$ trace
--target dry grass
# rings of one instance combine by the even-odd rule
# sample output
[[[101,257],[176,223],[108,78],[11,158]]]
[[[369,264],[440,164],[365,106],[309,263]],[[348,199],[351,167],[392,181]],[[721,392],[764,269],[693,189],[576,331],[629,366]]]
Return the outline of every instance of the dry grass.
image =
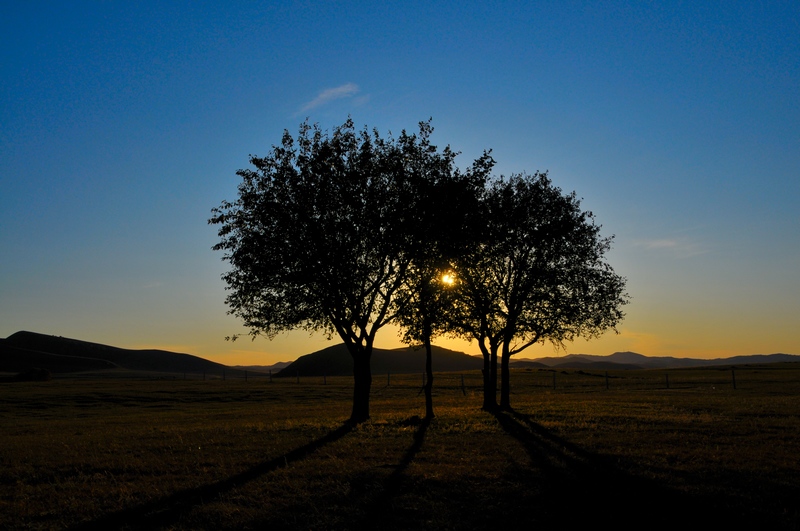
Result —
[[[548,371],[519,371],[512,376],[514,412],[493,415],[479,410],[478,375],[466,374],[464,394],[459,376],[441,375],[436,382],[436,418],[430,424],[413,417],[425,413],[418,378],[393,376],[390,388],[376,375],[372,406],[373,420],[352,430],[342,425],[350,411],[350,380],[341,377],[318,381],[232,381],[60,380],[0,385],[0,529],[61,529],[78,527],[101,529],[462,529],[498,526],[516,530],[542,524],[563,526],[609,524],[619,528],[640,528],[649,524],[689,527],[750,524],[772,529],[799,529],[798,499],[800,495],[800,368],[787,366],[780,369],[736,369],[737,389],[733,389],[729,370],[670,371],[670,388],[666,389],[664,372],[622,372],[609,375],[609,390],[604,375],[558,371],[556,389]]]

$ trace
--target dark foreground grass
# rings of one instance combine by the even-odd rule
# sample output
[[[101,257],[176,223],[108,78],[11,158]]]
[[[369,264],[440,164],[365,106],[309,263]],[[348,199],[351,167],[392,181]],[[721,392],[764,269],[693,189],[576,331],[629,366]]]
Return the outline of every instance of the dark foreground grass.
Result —
[[[551,372],[523,371],[513,373],[515,411],[494,414],[481,411],[475,375],[467,375],[464,389],[458,376],[442,375],[436,382],[436,418],[430,423],[418,418],[425,412],[417,378],[392,376],[391,386],[375,377],[371,422],[352,428],[343,424],[350,411],[350,379],[340,378],[304,382],[63,379],[40,383],[0,384],[0,529],[401,529],[530,529],[539,524],[568,529],[581,525],[630,529],[758,526],[763,529],[800,529],[800,368],[738,370],[736,390],[727,371],[671,372],[669,389],[664,374],[626,372],[608,375],[558,371],[554,390]]]

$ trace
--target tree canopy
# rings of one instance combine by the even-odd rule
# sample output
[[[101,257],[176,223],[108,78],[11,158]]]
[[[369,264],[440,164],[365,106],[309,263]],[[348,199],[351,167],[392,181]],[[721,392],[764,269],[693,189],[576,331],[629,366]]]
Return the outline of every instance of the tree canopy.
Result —
[[[597,336],[623,319],[621,308],[627,301],[623,278],[615,274],[604,258],[612,239],[601,237],[592,213],[582,211],[574,193],[565,196],[544,173],[490,179],[494,161],[487,151],[462,172],[455,165],[456,152],[431,145],[431,122],[420,122],[418,133],[382,138],[377,130],[356,130],[351,119],[328,134],[315,125],[302,124],[296,139],[287,131],[266,157],[250,156],[252,168],[239,170],[238,198],[213,209],[209,223],[220,225],[218,249],[231,267],[222,277],[227,284],[229,312],[242,320],[252,336],[264,335],[270,338],[283,331],[299,329],[340,337],[352,355],[354,380],[352,422],[369,419],[370,359],[377,332],[391,322],[402,326],[405,340],[424,344],[428,352],[427,414],[432,417],[430,341],[438,332],[476,340],[484,357],[484,408],[495,407],[498,354],[502,361],[501,405],[508,406],[508,359],[532,344],[548,340],[558,345],[576,338]],[[444,291],[441,279],[445,271],[454,274],[455,283]]]
[[[494,180],[490,185],[483,202],[484,227],[471,248],[456,261],[456,273],[459,278],[458,310],[449,324],[452,331],[460,336],[476,340],[486,361],[484,408],[495,407],[496,378],[498,351],[502,361],[501,407],[509,407],[509,358],[534,344],[549,341],[559,346],[578,337],[595,337],[618,324],[624,316],[621,309],[629,298],[624,291],[625,279],[615,273],[603,256],[610,248],[612,237],[603,238],[591,212],[581,210],[579,201],[574,193],[565,194],[553,184],[546,173],[512,175],[509,179]]]
[[[243,320],[251,335],[273,337],[279,332],[297,328],[340,336],[354,359],[354,398],[351,419],[357,423],[369,418],[370,358],[377,331],[397,318],[404,300],[397,295],[409,282],[412,264],[420,256],[422,227],[419,212],[426,194],[419,191],[435,188],[461,174],[454,169],[455,153],[447,147],[440,151],[430,143],[431,123],[421,121],[417,135],[404,132],[397,138],[382,138],[376,130],[356,131],[351,119],[328,134],[305,122],[296,139],[286,130],[280,145],[274,146],[267,157],[250,157],[253,168],[240,170],[239,198],[213,209],[210,223],[219,225],[220,242],[213,249],[222,251],[232,268],[222,276],[229,290],[226,300],[230,312]]]
[[[416,220],[414,224],[410,247],[411,261],[406,281],[401,288],[398,321],[403,330],[403,338],[406,343],[422,345],[426,352],[426,377],[425,382],[426,418],[433,418],[432,393],[433,381],[431,341],[434,336],[448,333],[446,316],[454,306],[454,292],[451,285],[453,280],[451,264],[468,246],[480,220],[474,215],[478,210],[481,194],[490,175],[494,162],[489,153],[485,153],[466,171],[461,173],[458,169],[430,174],[418,179],[415,188]]]

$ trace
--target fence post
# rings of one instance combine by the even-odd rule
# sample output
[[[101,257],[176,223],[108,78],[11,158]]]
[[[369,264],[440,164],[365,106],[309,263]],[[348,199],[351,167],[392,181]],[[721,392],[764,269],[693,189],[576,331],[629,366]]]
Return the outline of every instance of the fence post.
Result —
[[[735,370],[732,366],[731,370],[732,382],[733,387],[734,391],[737,387],[736,384],[735,371]]]

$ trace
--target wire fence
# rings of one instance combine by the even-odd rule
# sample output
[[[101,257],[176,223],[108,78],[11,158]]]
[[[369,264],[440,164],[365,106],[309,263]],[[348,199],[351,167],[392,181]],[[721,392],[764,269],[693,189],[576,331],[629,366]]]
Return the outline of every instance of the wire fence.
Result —
[[[512,393],[547,392],[580,392],[626,390],[745,390],[754,389],[767,390],[771,388],[800,393],[800,364],[787,363],[758,366],[689,368],[685,369],[612,370],[512,369],[510,377]],[[229,381],[255,385],[268,384],[273,385],[352,386],[352,376],[304,375],[298,372],[293,375],[279,377],[269,371],[225,370],[205,373],[162,374],[161,378],[179,380]],[[457,373],[434,373],[434,389],[440,393],[460,393],[464,395],[481,391],[483,387],[483,375],[479,370]],[[425,373],[373,374],[373,392],[378,393],[387,388],[420,391],[425,383]]]

